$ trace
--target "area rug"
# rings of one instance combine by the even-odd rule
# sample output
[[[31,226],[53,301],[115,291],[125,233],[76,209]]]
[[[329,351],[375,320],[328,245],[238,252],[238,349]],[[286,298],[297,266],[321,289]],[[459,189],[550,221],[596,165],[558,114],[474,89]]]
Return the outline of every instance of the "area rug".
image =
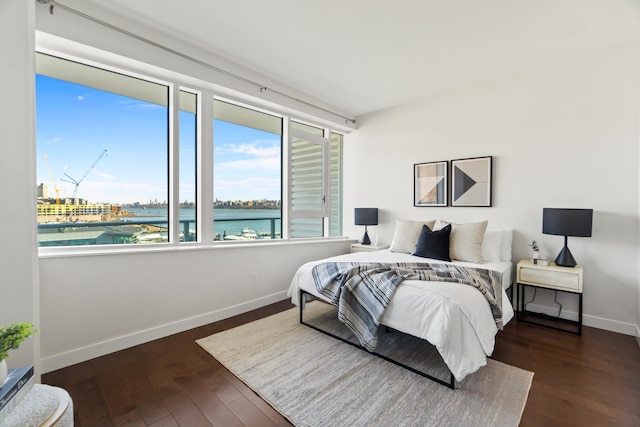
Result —
[[[299,310],[296,308],[201,339],[196,342],[296,426],[492,426],[517,426],[524,408],[533,377],[533,373],[490,359],[487,365],[456,384],[456,389],[452,390],[414,373],[319,332],[299,323]],[[319,302],[307,303],[305,310],[305,321],[316,322],[324,328],[331,322],[337,323],[331,306]],[[427,355],[428,364],[437,363],[437,351],[435,356]],[[397,333],[389,336],[405,335]]]

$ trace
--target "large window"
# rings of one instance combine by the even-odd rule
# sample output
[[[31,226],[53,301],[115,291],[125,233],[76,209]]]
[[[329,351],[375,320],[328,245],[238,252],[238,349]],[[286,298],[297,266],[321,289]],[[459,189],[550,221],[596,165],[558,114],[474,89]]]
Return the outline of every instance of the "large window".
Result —
[[[38,210],[39,246],[58,246],[160,242],[168,241],[168,208],[169,86],[42,54],[37,54],[36,92],[37,178],[39,185]]]
[[[282,195],[282,118],[274,115],[215,99],[214,107],[214,240],[247,240],[274,239],[282,237],[281,205]]]
[[[38,210],[38,240],[40,246],[120,245],[197,243],[339,236],[342,232],[341,207],[342,135],[321,127],[290,120],[287,116],[226,98],[202,99],[203,90],[170,79],[166,81],[133,73],[117,71],[39,53],[36,58],[36,107]],[[203,176],[213,177],[213,184],[202,184]],[[211,202],[207,209],[199,205],[200,200]],[[207,197],[203,196],[202,189],[214,190]],[[200,129],[214,131],[203,136]],[[201,159],[201,152],[213,153]]]

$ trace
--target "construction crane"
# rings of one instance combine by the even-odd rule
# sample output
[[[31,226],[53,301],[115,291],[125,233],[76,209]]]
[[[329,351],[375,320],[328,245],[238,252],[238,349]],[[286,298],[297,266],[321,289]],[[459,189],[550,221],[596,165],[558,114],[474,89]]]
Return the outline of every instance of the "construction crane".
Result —
[[[43,152],[43,156],[50,176],[52,184],[53,184],[56,195],[55,202],[56,204],[60,204],[60,199],[59,190],[55,182],[55,179],[52,172],[48,159],[46,152]]]
[[[89,173],[103,157],[107,154],[107,150],[105,148],[89,168],[79,180],[76,180],[70,176],[66,173],[63,174],[69,179],[60,178],[62,179],[60,180],[71,183],[75,185],[73,193],[73,198],[74,204],[77,200],[76,198],[77,196],[78,188],[80,184]]]

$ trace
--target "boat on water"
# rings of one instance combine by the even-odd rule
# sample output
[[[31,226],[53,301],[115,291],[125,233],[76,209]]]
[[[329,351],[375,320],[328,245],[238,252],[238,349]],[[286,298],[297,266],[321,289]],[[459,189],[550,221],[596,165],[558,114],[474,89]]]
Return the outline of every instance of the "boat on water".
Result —
[[[244,227],[240,233],[236,235],[224,235],[223,239],[226,240],[256,240],[258,237],[258,233],[254,230],[249,229],[248,227]]]

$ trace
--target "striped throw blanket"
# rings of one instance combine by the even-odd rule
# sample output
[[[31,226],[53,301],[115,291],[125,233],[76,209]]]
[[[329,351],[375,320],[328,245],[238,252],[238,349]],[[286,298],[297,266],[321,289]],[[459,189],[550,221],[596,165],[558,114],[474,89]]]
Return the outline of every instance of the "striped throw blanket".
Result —
[[[312,271],[316,289],[334,305],[338,307],[338,317],[356,336],[363,347],[370,351],[376,349],[378,328],[384,312],[398,285],[404,280],[416,280],[461,283],[476,287],[484,296],[489,303],[498,329],[502,329],[502,273],[486,269],[439,263],[368,263],[346,262],[327,262],[316,265]]]

